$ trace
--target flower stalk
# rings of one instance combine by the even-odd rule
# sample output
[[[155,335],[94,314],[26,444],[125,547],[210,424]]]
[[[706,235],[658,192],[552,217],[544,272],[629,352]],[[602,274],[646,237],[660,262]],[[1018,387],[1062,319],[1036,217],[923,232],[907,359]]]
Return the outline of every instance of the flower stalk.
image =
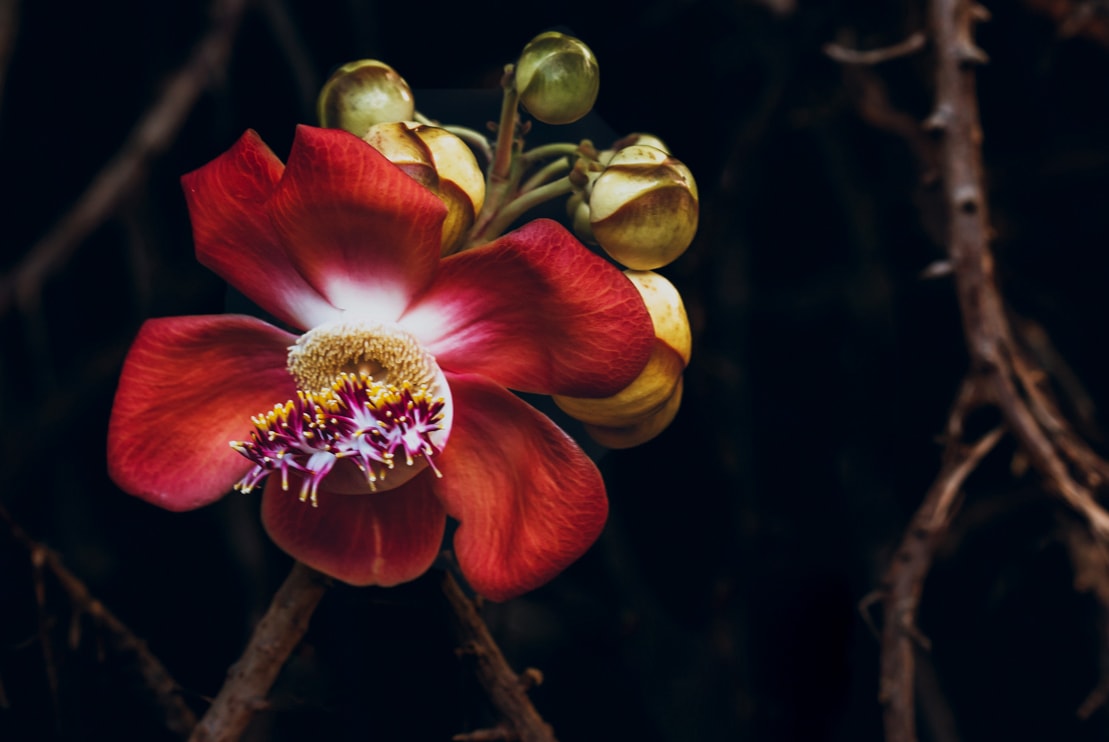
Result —
[[[480,244],[502,233],[517,219],[536,206],[559,196],[567,194],[573,190],[573,185],[569,177],[564,177],[557,180],[532,189],[522,194],[496,211],[478,235],[471,239],[471,247]]]

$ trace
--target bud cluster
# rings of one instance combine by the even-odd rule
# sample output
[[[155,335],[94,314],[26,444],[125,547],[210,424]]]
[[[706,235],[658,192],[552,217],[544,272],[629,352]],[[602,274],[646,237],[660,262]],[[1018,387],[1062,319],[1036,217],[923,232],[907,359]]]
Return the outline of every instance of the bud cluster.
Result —
[[[581,241],[598,247],[620,266],[641,294],[653,320],[656,337],[655,351],[639,377],[624,390],[606,399],[555,397],[560,408],[585,424],[589,434],[604,445],[619,448],[637,445],[657,435],[675,417],[682,396],[682,374],[690,359],[691,332],[681,297],[671,283],[654,271],[673,262],[690,246],[698,226],[699,204],[697,187],[691,172],[657,137],[639,133],[624,138],[602,151],[588,141],[525,148],[526,116],[553,126],[579,121],[592,110],[599,93],[599,66],[593,51],[577,37],[546,31],[527,43],[514,63],[505,66],[503,103],[494,143],[475,130],[436,123],[416,111],[411,88],[395,70],[378,60],[361,60],[341,66],[324,85],[317,104],[321,124],[353,132],[438,196],[449,209],[442,233],[441,256],[489,243],[536,206],[556,197],[567,197],[568,221]]]

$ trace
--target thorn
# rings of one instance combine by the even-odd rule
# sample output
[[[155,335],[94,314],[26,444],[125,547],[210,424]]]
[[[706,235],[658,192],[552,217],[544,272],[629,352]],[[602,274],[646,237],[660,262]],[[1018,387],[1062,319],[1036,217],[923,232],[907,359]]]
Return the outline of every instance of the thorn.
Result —
[[[873,635],[875,639],[880,639],[881,634],[875,623],[870,609],[874,605],[882,601],[884,597],[884,591],[877,589],[872,591],[862,598],[858,604],[857,609],[864,623]]]
[[[968,66],[973,65],[985,64],[989,62],[989,58],[985,51],[975,44],[966,40],[958,45],[958,57],[960,64]]]
[[[950,106],[942,103],[938,108],[923,121],[923,128],[930,133],[943,133],[947,128],[953,116]]]
[[[901,628],[906,634],[911,639],[922,649],[926,651],[931,651],[931,642],[919,629],[912,621],[909,615],[905,614],[901,623]]]
[[[920,274],[920,279],[929,280],[944,277],[953,274],[954,270],[953,265],[948,259],[935,261],[927,266]]]
[[[543,674],[539,669],[532,667],[528,667],[518,676],[520,683],[525,690],[529,690],[542,684],[544,678]]]

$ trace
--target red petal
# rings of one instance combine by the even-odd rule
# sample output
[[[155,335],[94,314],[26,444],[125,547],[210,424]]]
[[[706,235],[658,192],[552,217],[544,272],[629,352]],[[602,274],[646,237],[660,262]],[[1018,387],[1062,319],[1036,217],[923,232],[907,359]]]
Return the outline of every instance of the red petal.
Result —
[[[439,552],[445,526],[445,513],[431,486],[432,474],[428,472],[396,490],[360,495],[342,495],[326,491],[326,478],[318,494],[319,507],[299,501],[300,479],[294,475],[290,476],[289,491],[282,490],[279,477],[269,477],[263,497],[262,515],[265,528],[275,543],[296,559],[318,570],[350,584],[390,586],[415,579],[428,570]]]
[[[299,270],[333,305],[345,309],[361,311],[379,320],[394,321],[409,303],[411,297],[423,289],[431,279],[439,258],[442,224],[447,210],[438,198],[383,157],[374,148],[346,131],[299,126],[283,177],[270,204],[271,219]]]
[[[437,461],[444,476],[433,483],[449,514],[461,522],[453,542],[462,572],[476,591],[494,600],[508,599],[546,583],[579,557],[593,544],[603,528],[608,509],[604,485],[598,470],[572,439],[541,413],[481,376],[449,376],[455,407],[455,422],[449,442]]]
[[[107,433],[109,474],[122,489],[161,507],[178,511],[196,508],[220,498],[251,468],[250,462],[230,448],[229,441],[246,439],[253,427],[251,417],[295,396],[295,382],[285,369],[287,348],[296,338],[256,318],[236,315],[179,317],[149,320],[142,327],[125,361]]]
[[[516,390],[590,397],[610,396],[630,383],[644,367],[655,341],[651,319],[636,288],[619,270],[589,251],[556,222],[538,219],[488,245],[443,259],[440,272],[427,294],[419,298],[401,321],[435,356],[442,368],[458,373],[478,373]]]
[[[230,150],[206,165],[182,178],[192,224],[198,260],[238,289],[255,303],[282,321],[303,329],[320,323],[336,312],[296,269],[276,235],[264,205],[271,195],[285,167],[253,131],[247,131]]]

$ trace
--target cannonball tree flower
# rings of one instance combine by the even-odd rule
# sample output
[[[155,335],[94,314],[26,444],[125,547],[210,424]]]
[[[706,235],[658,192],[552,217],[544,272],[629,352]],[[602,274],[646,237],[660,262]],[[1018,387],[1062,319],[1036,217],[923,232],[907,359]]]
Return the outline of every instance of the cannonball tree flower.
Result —
[[[595,466],[560,428],[508,390],[599,397],[615,394],[643,370],[655,338],[650,317],[631,281],[553,222],[539,219],[484,246],[439,260],[444,206],[439,199],[358,138],[344,131],[300,127],[285,165],[250,131],[229,151],[183,179],[199,259],[276,319],[280,326],[242,314],[151,319],[143,325],[125,361],[109,427],[109,474],[128,493],[177,512],[210,504],[232,489],[262,488],[263,525],[276,543],[301,562],[351,584],[389,586],[416,578],[430,567],[440,548],[448,515],[460,523],[452,541],[459,566],[474,589],[491,599],[503,600],[545,583],[581,555],[599,535],[608,512],[604,484]]]

